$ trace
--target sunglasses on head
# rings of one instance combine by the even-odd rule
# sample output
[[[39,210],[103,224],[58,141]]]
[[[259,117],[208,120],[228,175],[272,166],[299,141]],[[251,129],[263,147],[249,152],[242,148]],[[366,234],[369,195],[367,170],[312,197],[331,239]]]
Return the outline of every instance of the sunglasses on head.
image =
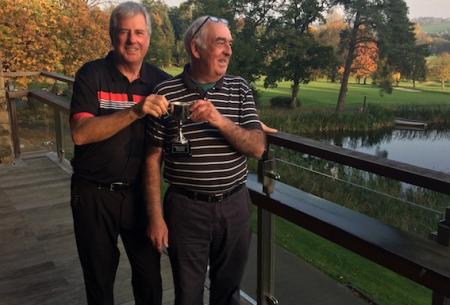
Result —
[[[228,25],[228,20],[224,19],[225,18],[220,18],[213,16],[207,16],[205,19],[196,30],[192,36],[193,37],[195,37],[203,26],[205,25],[208,20],[212,22],[218,23],[222,23],[226,25]]]

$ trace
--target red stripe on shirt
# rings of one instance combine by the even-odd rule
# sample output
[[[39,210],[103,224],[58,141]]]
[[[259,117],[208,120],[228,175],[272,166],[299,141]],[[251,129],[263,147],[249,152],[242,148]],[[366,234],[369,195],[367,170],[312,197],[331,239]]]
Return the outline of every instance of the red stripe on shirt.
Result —
[[[106,100],[112,102],[125,102],[129,101],[128,96],[126,93],[115,93],[102,91],[98,91],[97,94],[99,100]]]
[[[76,113],[72,115],[71,120],[76,120],[74,121],[84,118],[94,117],[95,116],[91,113],[85,112],[79,112],[81,113]]]
[[[133,102],[136,104],[142,102],[145,98],[145,96],[139,95],[133,95]]]

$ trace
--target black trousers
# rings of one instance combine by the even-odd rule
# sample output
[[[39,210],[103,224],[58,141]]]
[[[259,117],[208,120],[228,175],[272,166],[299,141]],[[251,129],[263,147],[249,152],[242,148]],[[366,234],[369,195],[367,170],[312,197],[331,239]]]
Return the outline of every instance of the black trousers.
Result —
[[[145,207],[142,198],[143,192],[136,188],[119,191],[112,191],[105,189],[99,189],[95,184],[82,180],[73,176],[71,187],[71,203],[77,247],[80,260],[83,271],[87,297],[89,305],[114,305],[113,290],[115,277],[119,261],[120,252],[117,246],[119,233],[122,240],[131,265],[132,273],[132,285],[136,305],[160,305],[162,301],[162,288],[160,270],[160,255],[145,236],[146,218]]]
[[[240,305],[240,285],[247,259],[250,239],[250,198],[246,187],[219,202],[214,203],[191,199],[184,195],[176,192],[173,188],[169,188],[166,194],[164,202],[164,214],[169,232],[169,246],[168,251],[173,272],[175,291],[175,305],[203,305],[203,289],[209,262],[210,292],[210,305]]]

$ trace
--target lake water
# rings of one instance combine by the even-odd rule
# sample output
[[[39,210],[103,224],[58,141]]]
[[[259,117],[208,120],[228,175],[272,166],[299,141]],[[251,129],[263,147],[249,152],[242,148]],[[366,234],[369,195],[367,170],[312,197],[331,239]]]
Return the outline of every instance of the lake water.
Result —
[[[442,172],[450,173],[450,130],[406,130],[394,129],[382,132],[373,133],[366,135],[336,135],[327,139],[322,139],[342,147],[374,155],[385,157],[388,159],[402,162]]]

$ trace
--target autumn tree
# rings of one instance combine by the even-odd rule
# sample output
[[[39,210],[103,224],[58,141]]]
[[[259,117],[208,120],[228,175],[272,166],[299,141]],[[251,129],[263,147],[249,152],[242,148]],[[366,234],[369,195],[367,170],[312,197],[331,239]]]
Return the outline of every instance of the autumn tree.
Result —
[[[428,64],[428,68],[430,73],[430,77],[434,80],[438,81],[441,83],[441,87],[444,91],[445,87],[445,83],[446,81],[450,81],[450,53],[443,53],[436,56],[430,60]]]
[[[69,75],[74,75],[75,71],[85,62],[105,55],[110,48],[108,29],[108,15],[96,7],[90,9],[84,0],[0,0],[0,54],[6,69],[13,71],[39,71],[43,70],[60,72]]]
[[[343,37],[347,44],[347,52],[342,80],[336,108],[337,113],[344,110],[346,96],[348,88],[348,82],[352,65],[356,55],[356,51],[358,44],[364,41],[374,41],[378,47],[378,55],[379,59],[377,72],[374,79],[381,88],[388,93],[392,92],[392,80],[391,76],[393,72],[399,72],[406,77],[410,77],[413,73],[413,62],[420,63],[418,56],[424,55],[417,52],[416,43],[413,24],[408,19],[408,9],[404,0],[332,0],[333,5],[343,5],[350,27],[349,31],[343,31]]]
[[[348,89],[348,84],[352,69],[353,62],[356,56],[356,50],[358,45],[372,41],[374,36],[373,33],[375,29],[376,22],[376,18],[380,9],[379,1],[369,0],[337,0],[332,3],[335,5],[342,5],[346,13],[346,17],[349,27],[341,33],[342,42],[346,50],[344,66],[340,89],[336,109],[337,112],[342,112],[344,109],[346,96]]]
[[[376,43],[372,41],[368,41],[370,42],[361,43],[356,46],[355,53],[355,58],[352,64],[352,73],[356,78],[359,84],[362,78],[365,85],[366,83],[366,79],[374,74],[377,70],[378,52],[378,48]]]

